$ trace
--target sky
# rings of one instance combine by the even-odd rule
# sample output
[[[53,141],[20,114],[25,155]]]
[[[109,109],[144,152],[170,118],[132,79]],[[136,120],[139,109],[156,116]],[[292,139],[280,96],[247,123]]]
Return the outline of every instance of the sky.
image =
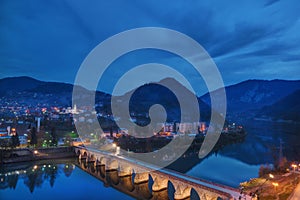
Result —
[[[73,83],[80,66],[85,58],[97,45],[115,34],[131,29],[143,27],[161,27],[175,30],[185,34],[192,38],[202,45],[216,64],[222,76],[225,85],[231,85],[249,79],[275,79],[300,80],[300,2],[296,0],[262,0],[242,1],[238,0],[224,1],[213,0],[209,1],[201,1],[197,0],[181,1],[155,0],[151,1],[141,0],[134,1],[112,0],[108,1],[100,0],[81,1],[77,0],[54,0],[48,1],[30,0],[26,1],[20,0],[0,0],[0,78],[16,76],[29,76],[40,80]],[[143,51],[118,60],[107,74],[112,83],[116,82],[126,70],[119,70],[123,65],[128,66],[150,62],[164,63],[174,65],[185,70],[188,66],[172,55],[150,51]],[[110,91],[112,87],[107,85],[98,86],[101,90]],[[187,79],[197,79],[192,75],[186,74]],[[198,93],[205,93],[204,89],[199,89]]]

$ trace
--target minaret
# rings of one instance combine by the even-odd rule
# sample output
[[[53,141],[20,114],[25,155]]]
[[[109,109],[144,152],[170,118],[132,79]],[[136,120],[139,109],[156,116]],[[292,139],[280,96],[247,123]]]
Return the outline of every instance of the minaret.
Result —
[[[41,118],[39,116],[37,119],[37,132],[41,131],[40,130],[40,126]]]

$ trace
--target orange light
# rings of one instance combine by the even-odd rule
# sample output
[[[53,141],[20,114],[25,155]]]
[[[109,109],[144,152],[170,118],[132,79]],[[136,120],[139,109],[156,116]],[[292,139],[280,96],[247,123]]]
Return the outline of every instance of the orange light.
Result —
[[[273,182],[272,185],[276,187],[280,185],[276,182]]]

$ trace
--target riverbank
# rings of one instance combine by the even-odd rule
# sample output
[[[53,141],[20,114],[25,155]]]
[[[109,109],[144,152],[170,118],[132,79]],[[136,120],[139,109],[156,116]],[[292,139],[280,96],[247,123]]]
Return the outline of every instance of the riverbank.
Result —
[[[256,195],[257,196],[261,199],[268,200],[287,200],[292,194],[298,184],[299,184],[300,176],[299,174],[291,172],[287,172],[289,173],[279,174],[265,175],[265,176],[258,178],[250,179],[252,180],[242,183],[241,182],[241,187],[243,187],[243,191],[248,194]]]
[[[43,160],[52,159],[69,158],[74,157],[76,156],[73,147],[51,147],[49,148],[27,148],[7,149],[0,149],[0,162],[1,164],[5,164],[21,162],[25,162]]]

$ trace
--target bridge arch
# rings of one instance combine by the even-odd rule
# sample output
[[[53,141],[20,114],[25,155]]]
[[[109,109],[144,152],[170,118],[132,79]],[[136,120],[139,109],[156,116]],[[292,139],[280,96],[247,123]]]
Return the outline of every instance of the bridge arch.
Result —
[[[85,150],[83,153],[83,157],[88,157],[88,154]]]
[[[174,196],[176,189],[173,183],[171,183],[173,182],[169,180],[167,184],[167,189],[168,197],[170,200],[174,200]]]
[[[197,191],[193,188],[191,188],[190,195],[190,199],[196,200],[200,200],[200,196],[199,196]]]
[[[76,149],[75,149],[75,153],[78,158],[80,154],[81,156],[81,151],[79,150],[76,151]]]

